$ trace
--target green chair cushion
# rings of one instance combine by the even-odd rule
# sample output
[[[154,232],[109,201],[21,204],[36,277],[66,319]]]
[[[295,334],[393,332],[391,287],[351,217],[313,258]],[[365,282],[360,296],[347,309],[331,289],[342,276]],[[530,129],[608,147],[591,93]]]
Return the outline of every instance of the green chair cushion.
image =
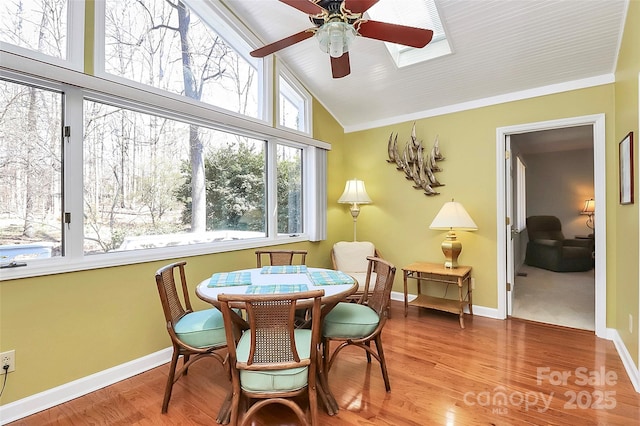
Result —
[[[379,318],[376,312],[372,309],[365,305],[341,302],[336,305],[326,316],[323,325],[323,336],[327,337],[344,338],[356,338],[365,337],[371,334],[376,328],[379,322]]]
[[[240,378],[241,386],[245,391],[262,392],[277,392],[298,390],[304,388],[308,382],[308,368],[306,367],[279,370],[261,371],[256,371],[240,370]],[[296,329],[294,333],[296,348],[301,359],[309,359],[311,347],[311,330],[300,329]],[[239,362],[247,362],[251,343],[251,337],[249,332],[245,332],[239,340],[236,351],[237,358]]]
[[[215,345],[226,344],[226,339],[224,323],[222,313],[216,308],[203,310],[189,313],[183,317],[176,323],[174,328],[177,335],[181,340],[191,346],[200,348]]]

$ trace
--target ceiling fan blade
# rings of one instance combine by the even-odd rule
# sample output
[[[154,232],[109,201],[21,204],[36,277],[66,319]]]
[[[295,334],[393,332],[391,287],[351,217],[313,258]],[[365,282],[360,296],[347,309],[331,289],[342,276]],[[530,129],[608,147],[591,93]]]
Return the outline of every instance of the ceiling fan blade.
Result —
[[[353,13],[363,13],[369,9],[380,0],[345,0],[345,8],[349,10]]]
[[[325,9],[315,3],[308,0],[279,0],[279,1],[288,5],[298,10],[310,15],[316,15],[324,13]]]
[[[433,31],[431,30],[369,20],[362,20],[359,26],[356,24],[355,26],[361,36],[378,40],[405,45],[417,48],[421,48],[427,45],[431,40],[433,36]]]
[[[314,36],[314,32],[310,30],[305,30],[300,32],[267,45],[266,45],[249,53],[253,57],[262,58],[282,49],[309,38]]]
[[[341,57],[337,58],[331,57],[331,65],[333,78],[341,78],[346,76],[350,74],[350,68],[349,53],[345,52]]]

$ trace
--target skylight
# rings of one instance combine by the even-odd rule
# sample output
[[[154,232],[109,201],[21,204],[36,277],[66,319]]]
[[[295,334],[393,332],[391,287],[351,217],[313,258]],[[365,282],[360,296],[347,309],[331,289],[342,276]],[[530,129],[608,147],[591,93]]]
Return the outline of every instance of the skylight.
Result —
[[[424,48],[418,49],[406,46],[385,42],[387,48],[398,67],[402,67],[450,54],[451,50],[438,13],[434,0],[402,0],[400,8],[397,2],[390,0],[381,0],[369,9],[367,13],[371,19],[379,21],[434,30],[433,40]]]

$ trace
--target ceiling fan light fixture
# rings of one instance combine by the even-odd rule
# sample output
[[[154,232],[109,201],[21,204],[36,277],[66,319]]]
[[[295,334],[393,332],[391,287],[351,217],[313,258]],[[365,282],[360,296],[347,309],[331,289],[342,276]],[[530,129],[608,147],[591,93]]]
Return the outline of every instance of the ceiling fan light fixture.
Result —
[[[338,58],[348,51],[351,43],[356,36],[356,32],[352,25],[349,24],[342,21],[335,21],[331,22],[328,22],[323,25],[317,30],[316,35],[319,42],[320,48],[323,52],[328,53],[331,57]]]

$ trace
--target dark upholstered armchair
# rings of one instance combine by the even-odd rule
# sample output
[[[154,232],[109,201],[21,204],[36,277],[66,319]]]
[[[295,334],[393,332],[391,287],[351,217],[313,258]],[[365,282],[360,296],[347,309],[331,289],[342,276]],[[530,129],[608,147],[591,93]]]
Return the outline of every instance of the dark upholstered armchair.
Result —
[[[525,264],[557,272],[574,272],[591,270],[593,266],[593,259],[592,255],[593,249],[592,241],[587,239],[565,239],[562,232],[560,220],[554,216],[531,216],[526,219],[529,241],[527,245]]]

